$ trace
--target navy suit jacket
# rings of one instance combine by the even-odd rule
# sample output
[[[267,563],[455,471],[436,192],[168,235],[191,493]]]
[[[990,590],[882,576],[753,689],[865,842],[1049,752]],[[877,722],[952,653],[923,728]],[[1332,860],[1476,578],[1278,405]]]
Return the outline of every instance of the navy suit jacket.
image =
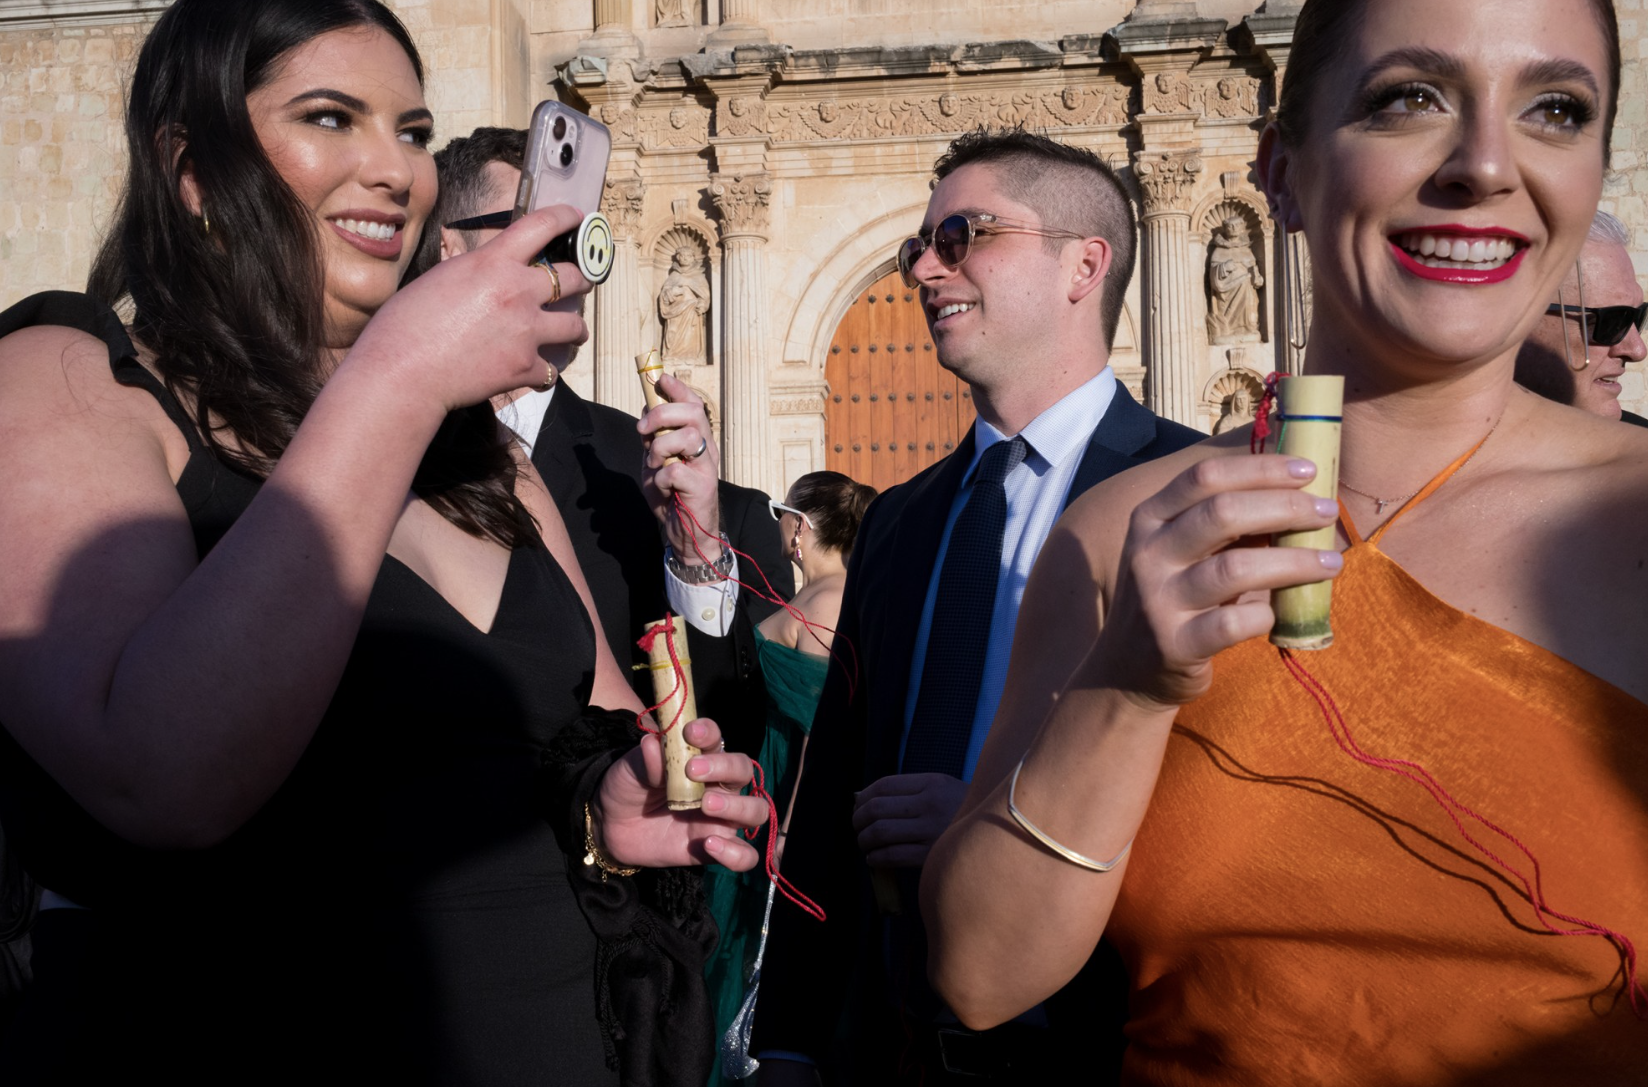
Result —
[[[838,629],[856,648],[862,674],[852,692],[840,653],[833,659],[814,723],[784,859],[784,874],[827,910],[828,921],[822,924],[783,902],[774,909],[751,1050],[783,1050],[822,1060],[836,1034],[853,975],[857,974],[856,1014],[884,1015],[889,998],[868,874],[851,825],[854,792],[897,770],[914,647],[923,606],[948,515],[975,448],[971,432],[955,452],[907,482],[881,494],[866,513],[851,556]],[[1118,383],[1112,403],[1094,430],[1075,475],[1065,504],[1105,478],[1200,441],[1206,435],[1153,415]],[[880,997],[877,1008],[861,1006]],[[1087,1008],[1089,1030],[1094,1008]]]

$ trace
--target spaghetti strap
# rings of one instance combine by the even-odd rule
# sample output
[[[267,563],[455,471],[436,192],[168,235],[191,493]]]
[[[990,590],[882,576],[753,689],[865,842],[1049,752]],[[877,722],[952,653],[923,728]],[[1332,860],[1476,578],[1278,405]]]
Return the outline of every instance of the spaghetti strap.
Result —
[[[1491,428],[1489,433],[1458,458],[1450,464],[1405,503],[1383,524],[1376,529],[1367,539],[1367,543],[1376,546],[1381,538],[1400,517],[1432,495],[1467,463],[1471,460],[1492,433]],[[1343,517],[1343,505],[1341,511]]]
[[[1359,533],[1347,508],[1342,499],[1338,500],[1340,525],[1344,531],[1348,541],[1349,547],[1356,547],[1365,542]]]

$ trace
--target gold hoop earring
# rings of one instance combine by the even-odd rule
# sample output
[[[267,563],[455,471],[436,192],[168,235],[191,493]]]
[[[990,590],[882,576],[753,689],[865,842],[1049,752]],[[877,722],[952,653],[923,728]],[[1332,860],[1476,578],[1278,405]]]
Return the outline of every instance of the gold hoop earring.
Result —
[[[203,205],[201,212],[201,218],[204,234],[210,236],[210,227],[209,214]]]
[[[803,552],[801,544],[801,531],[799,525],[792,539],[793,557],[797,566],[801,565],[803,561]]]

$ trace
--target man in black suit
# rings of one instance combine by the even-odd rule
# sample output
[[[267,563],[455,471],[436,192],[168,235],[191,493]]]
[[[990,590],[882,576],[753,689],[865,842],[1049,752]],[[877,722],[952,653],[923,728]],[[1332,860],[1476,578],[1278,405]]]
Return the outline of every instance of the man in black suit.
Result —
[[[683,384],[667,375],[660,385],[673,402],[648,412],[644,419],[584,399],[562,382],[546,390],[521,390],[497,405],[500,419],[519,436],[563,517],[613,654],[619,662],[645,665],[647,657],[635,644],[644,627],[662,617],[666,606],[686,619],[699,712],[718,721],[731,748],[754,752],[758,747],[766,713],[752,627],[777,607],[717,576],[740,577],[738,561],[719,536],[700,534],[665,514],[669,490],[679,494],[700,524],[720,531],[732,547],[752,557],[781,597],[794,595],[793,572],[763,492],[717,480],[718,457],[703,403]],[[484,127],[452,141],[436,155],[441,191],[431,224],[445,224],[512,208],[525,152],[525,131]],[[427,230],[410,275],[481,244],[497,233],[497,228],[460,229]],[[653,702],[650,671],[634,672],[644,702]],[[673,451],[686,459],[666,469],[663,458]],[[761,577],[747,572],[742,579],[761,587]]]
[[[851,1083],[1041,1083],[1069,1073],[1103,1084],[1119,1064],[1121,979],[1112,964],[1095,962],[1067,1021],[1055,999],[1029,1019],[980,1034],[956,1023],[927,988],[915,886],[927,852],[958,809],[1001,693],[1023,583],[1055,519],[1070,499],[1103,478],[1198,441],[1202,434],[1158,418],[1136,403],[1107,366],[1134,258],[1136,221],[1129,197],[1098,157],[1025,132],[979,132],[959,138],[934,168],[937,180],[920,233],[901,248],[899,265],[921,296],[941,364],[969,382],[980,419],[954,454],[878,498],[865,516],[850,563],[837,638],[857,646],[858,677],[834,660],[817,714],[785,855],[785,875],[827,909],[824,925],[788,907],[774,912],[752,1045],[764,1084],[817,1082],[819,1065],[830,1080]]]

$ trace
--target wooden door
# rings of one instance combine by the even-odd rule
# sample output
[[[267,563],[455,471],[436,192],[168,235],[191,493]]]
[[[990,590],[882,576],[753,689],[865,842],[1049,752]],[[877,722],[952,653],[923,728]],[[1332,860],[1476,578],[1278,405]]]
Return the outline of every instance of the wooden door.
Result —
[[[974,413],[968,387],[939,365],[916,291],[906,288],[895,270],[858,294],[835,330],[825,371],[830,390],[826,413],[827,467],[881,490],[906,480],[954,450],[972,424]]]

